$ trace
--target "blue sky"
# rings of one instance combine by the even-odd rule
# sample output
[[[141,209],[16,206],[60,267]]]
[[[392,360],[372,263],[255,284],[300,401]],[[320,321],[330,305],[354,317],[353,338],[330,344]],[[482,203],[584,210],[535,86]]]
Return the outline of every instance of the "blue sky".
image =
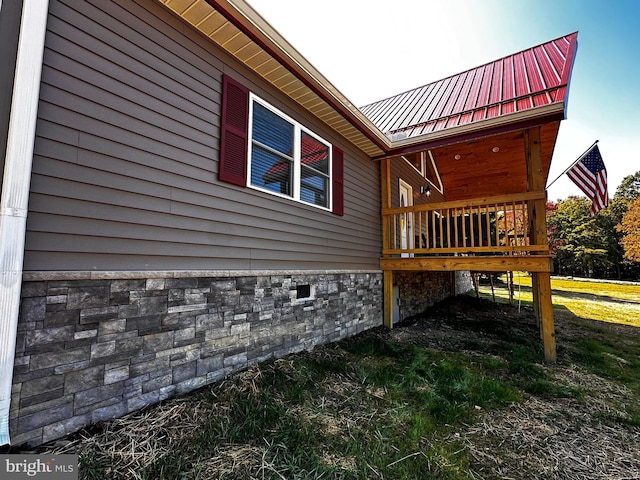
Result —
[[[567,118],[561,125],[549,177],[549,184],[597,139],[607,168],[610,198],[623,178],[640,170],[640,0],[398,0],[392,3],[367,0],[324,0],[320,2],[293,0],[247,0],[251,5],[336,87],[355,105],[360,106],[465,70],[578,30],[578,48],[570,89]],[[570,195],[581,195],[580,190],[564,175],[549,188],[549,200],[563,199]]]

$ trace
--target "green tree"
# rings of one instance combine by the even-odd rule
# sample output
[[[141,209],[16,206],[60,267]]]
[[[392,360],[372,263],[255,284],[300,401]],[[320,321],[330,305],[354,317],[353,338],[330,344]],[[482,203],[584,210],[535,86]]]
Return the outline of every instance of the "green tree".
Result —
[[[622,199],[626,200],[628,204],[640,197],[640,170],[634,174],[627,176],[624,178],[616,190],[614,198]]]
[[[640,220],[634,213],[629,213],[623,226],[623,220],[631,205],[640,198],[640,171],[624,178],[609,203],[609,207],[602,210],[594,217],[589,216],[590,201],[583,197],[570,197],[557,203],[547,202],[547,224],[549,245],[554,258],[556,272],[567,275],[583,275],[600,277],[640,278],[640,262],[634,260],[637,237],[634,237],[634,223]]]
[[[592,277],[595,276],[605,276],[611,272],[613,267],[608,248],[611,244],[607,230],[610,222],[603,216],[597,215],[592,218],[589,214],[591,202],[584,197],[572,196],[558,203],[556,210],[548,210],[548,220],[549,242],[552,252],[555,256],[556,273]]]

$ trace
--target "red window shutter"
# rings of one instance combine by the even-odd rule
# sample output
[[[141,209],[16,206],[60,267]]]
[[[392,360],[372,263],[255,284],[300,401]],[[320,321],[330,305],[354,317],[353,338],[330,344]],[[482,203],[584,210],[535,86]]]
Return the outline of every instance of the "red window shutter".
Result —
[[[333,145],[332,152],[332,184],[333,206],[332,212],[337,215],[344,216],[344,156],[343,151]]]
[[[247,186],[247,168],[249,105],[249,89],[224,74],[223,79],[222,103],[221,136],[219,170],[219,180],[241,186]]]

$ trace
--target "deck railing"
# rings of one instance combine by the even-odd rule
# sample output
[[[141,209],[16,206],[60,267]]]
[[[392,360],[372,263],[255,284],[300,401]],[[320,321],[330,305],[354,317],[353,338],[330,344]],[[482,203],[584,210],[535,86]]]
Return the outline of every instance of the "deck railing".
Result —
[[[461,201],[435,203],[406,207],[382,209],[384,239],[383,256],[415,256],[432,255],[475,254],[527,255],[534,254],[548,255],[548,245],[530,245],[529,205],[536,201],[545,200],[545,192],[530,192],[525,193],[473,199]]]

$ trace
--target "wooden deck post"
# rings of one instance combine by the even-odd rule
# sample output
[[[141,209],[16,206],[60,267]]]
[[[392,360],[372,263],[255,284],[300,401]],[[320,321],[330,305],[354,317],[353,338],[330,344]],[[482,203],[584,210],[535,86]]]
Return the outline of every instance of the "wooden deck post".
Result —
[[[393,270],[383,270],[383,311],[384,309],[383,319],[384,325],[389,328],[393,327]],[[382,190],[381,194],[382,208],[391,208],[390,162],[390,158],[386,158],[381,161],[381,186]],[[390,225],[388,219],[383,218],[382,229],[383,250],[390,247]]]
[[[389,270],[383,270],[383,293],[384,325],[389,328],[393,328],[393,271]]]
[[[556,362],[556,348],[552,298],[550,282],[550,273],[544,272],[533,272],[532,277],[532,288],[534,309],[540,328],[540,332],[544,347],[545,362]],[[524,131],[525,154],[527,169],[527,185],[530,192],[544,191],[545,187],[542,161],[540,131],[540,127],[534,127]],[[548,249],[546,225],[545,199],[529,201],[528,206],[530,233],[530,243]]]
[[[556,346],[552,299],[550,280],[550,274],[545,272],[540,272],[535,275],[536,279],[538,296],[538,302],[540,310],[540,319],[541,331],[544,348],[544,357],[546,362],[556,363]]]

